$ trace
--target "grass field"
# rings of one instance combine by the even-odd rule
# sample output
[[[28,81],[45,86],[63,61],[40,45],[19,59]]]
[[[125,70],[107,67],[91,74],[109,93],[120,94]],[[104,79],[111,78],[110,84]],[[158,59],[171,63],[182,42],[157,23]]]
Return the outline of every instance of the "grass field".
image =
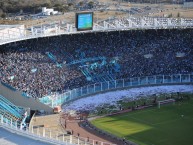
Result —
[[[92,121],[92,124],[99,128],[118,136],[123,138],[123,137],[140,145],[193,145],[193,101],[192,99],[189,101],[181,102],[174,105],[167,105],[163,106],[159,109],[155,107],[143,110],[130,112],[115,116],[100,118]]]

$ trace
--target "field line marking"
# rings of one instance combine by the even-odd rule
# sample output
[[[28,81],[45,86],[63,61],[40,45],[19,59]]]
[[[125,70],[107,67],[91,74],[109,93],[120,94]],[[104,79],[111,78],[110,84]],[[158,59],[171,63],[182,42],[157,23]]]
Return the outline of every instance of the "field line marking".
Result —
[[[131,118],[138,121],[145,123],[149,125],[154,125],[152,123],[139,119],[138,119],[134,117],[129,117]]]
[[[151,108],[153,109],[149,109],[145,111],[143,110],[137,110],[137,112],[126,112],[129,114],[125,115],[121,115],[124,116],[132,116],[136,114],[145,113],[143,112],[148,112],[157,113],[155,114],[160,113],[168,112],[169,111],[156,112],[154,111],[158,109],[159,108]]]
[[[133,117],[130,116],[130,118],[131,118],[138,121],[145,123],[149,125],[154,126],[161,124],[163,124],[171,122],[176,121],[182,118],[178,118],[174,119],[161,122],[156,123],[152,123],[148,121],[146,121]]]
[[[171,122],[176,121],[182,118],[179,118],[181,117],[174,119],[165,121],[152,124],[152,125],[156,125],[163,124]]]
[[[128,112],[128,114],[126,115],[122,115],[125,116],[132,116],[133,115],[142,113],[147,112],[154,112],[152,111],[158,108],[154,108],[152,109],[149,110],[149,109],[145,111],[143,110],[137,110],[137,112]]]
[[[158,140],[159,143],[166,142],[168,140],[165,138]]]
[[[150,145],[154,145],[154,144],[149,142],[147,143],[147,141],[142,141],[141,138],[139,138],[133,135],[128,136],[139,141],[145,143],[149,144]]]

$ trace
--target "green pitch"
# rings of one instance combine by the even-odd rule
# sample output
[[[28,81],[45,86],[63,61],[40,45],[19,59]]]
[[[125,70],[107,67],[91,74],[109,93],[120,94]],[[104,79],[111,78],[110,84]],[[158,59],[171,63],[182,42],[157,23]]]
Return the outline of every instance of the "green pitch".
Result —
[[[99,128],[118,136],[123,138],[123,137],[140,145],[193,145],[193,100],[189,100],[191,101],[186,101],[182,103],[177,103],[174,105],[169,105],[163,106],[159,109],[155,107],[156,108],[151,108],[143,110],[126,113],[120,115],[108,117],[100,118],[92,121],[92,124]]]

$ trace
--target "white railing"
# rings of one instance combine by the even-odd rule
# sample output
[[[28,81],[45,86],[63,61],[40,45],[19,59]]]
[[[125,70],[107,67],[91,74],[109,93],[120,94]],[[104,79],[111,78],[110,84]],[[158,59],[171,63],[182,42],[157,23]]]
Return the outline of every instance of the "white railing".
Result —
[[[62,145],[116,145],[111,143],[106,142],[102,142],[97,140],[90,139],[79,136],[69,135],[65,133],[67,132],[59,132],[48,129],[50,128],[45,128],[43,127],[30,125],[30,127],[27,126],[24,128],[20,126],[22,125],[17,122],[11,121],[6,118],[2,115],[0,113],[0,127],[12,132],[16,132],[18,134],[32,139],[41,141],[53,144]]]
[[[45,96],[47,97],[40,98],[40,102],[41,102],[52,107],[60,105],[64,103],[69,103],[67,102],[72,101],[80,98],[86,96],[102,92],[107,91],[124,88],[141,86],[148,85],[159,85],[166,84],[185,83],[193,83],[193,73],[191,74],[184,74],[164,75],[159,75],[153,76],[139,77],[123,79],[116,80],[103,82],[97,83],[79,88],[74,89],[69,91],[58,94],[59,93],[54,93],[51,95]]]
[[[0,32],[0,45],[23,40],[37,38],[44,37],[48,37],[52,36],[73,34],[80,33],[96,32],[107,31],[123,30],[138,29],[163,29],[184,28],[192,28],[193,26],[193,19],[185,18],[160,18],[140,17],[141,18],[127,17],[129,18],[116,19],[101,21],[103,22],[94,23],[93,28],[93,30],[87,31],[82,31],[80,32],[76,30],[75,25],[76,24],[66,24],[62,26],[62,24],[58,24],[58,23],[47,26],[42,25],[38,27],[37,26],[33,26],[29,29],[20,30],[19,32],[10,33],[8,32]]]
[[[52,138],[60,142],[62,142],[68,144],[85,145],[116,145],[111,143],[107,142],[103,142],[98,140],[95,140],[90,138],[80,137],[82,136],[68,135],[67,133],[50,130],[49,128],[38,127],[32,126],[33,130],[32,128],[32,133],[36,135],[41,136],[45,138]]]
[[[2,115],[0,115],[0,127],[1,127],[11,132],[15,132],[15,133],[20,135],[23,136],[27,137],[32,139],[41,141],[53,144],[62,145],[74,145],[76,144],[61,141],[59,140],[54,139],[56,138],[52,138],[44,137],[39,134],[40,135],[36,134],[35,134],[29,131],[29,129],[27,126],[25,129],[20,127],[21,125],[22,124],[17,124],[19,123],[12,121],[14,122],[5,121],[9,119],[7,119]]]

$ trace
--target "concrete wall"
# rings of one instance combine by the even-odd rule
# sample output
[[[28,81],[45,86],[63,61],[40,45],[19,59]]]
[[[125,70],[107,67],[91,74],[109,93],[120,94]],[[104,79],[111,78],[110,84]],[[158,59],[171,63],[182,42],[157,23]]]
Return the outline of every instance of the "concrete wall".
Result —
[[[41,102],[38,101],[40,100],[35,100],[34,98],[30,98],[24,97],[21,95],[21,92],[12,90],[5,86],[0,83],[0,95],[1,95],[6,98],[11,102],[16,105],[19,106],[26,108],[30,108],[32,110],[44,110],[49,113],[53,113],[53,109],[50,107],[46,105],[41,103]]]

